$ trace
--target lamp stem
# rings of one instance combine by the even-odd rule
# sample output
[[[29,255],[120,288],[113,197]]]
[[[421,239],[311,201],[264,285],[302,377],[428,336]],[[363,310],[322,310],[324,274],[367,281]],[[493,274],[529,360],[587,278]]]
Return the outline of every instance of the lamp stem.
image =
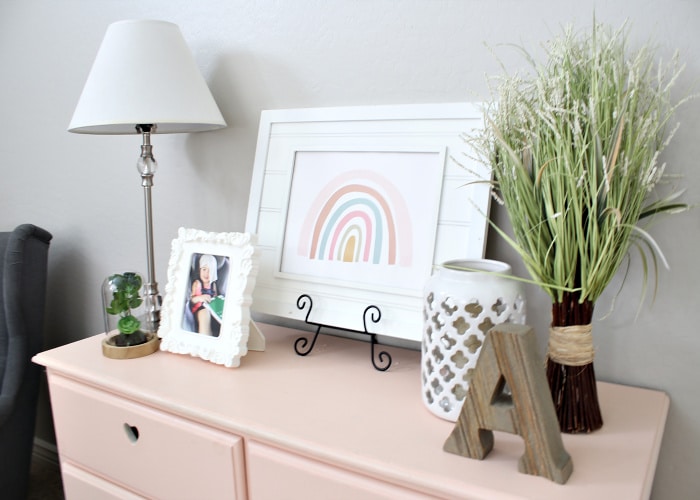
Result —
[[[146,330],[150,332],[157,332],[160,320],[160,311],[162,300],[159,294],[155,273],[152,210],[152,200],[151,195],[153,183],[153,178],[157,164],[153,155],[150,140],[151,131],[156,125],[140,125],[136,128],[142,133],[143,141],[141,148],[141,154],[138,164],[138,168],[141,175],[144,192],[145,219],[147,251],[147,282],[144,288],[144,304],[146,312]]]

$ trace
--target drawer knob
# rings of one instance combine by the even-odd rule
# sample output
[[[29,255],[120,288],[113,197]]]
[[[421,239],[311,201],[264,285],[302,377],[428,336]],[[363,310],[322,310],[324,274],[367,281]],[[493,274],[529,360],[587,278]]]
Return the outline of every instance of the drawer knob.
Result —
[[[125,432],[130,442],[135,444],[138,441],[139,437],[139,431],[137,427],[129,425],[128,423],[124,423],[123,426]]]

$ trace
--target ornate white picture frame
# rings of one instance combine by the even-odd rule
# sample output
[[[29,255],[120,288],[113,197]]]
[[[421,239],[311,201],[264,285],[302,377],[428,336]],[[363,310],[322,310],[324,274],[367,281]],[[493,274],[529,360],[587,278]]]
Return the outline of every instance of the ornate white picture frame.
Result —
[[[420,342],[422,327],[422,291],[434,265],[452,259],[481,258],[484,254],[490,196],[490,174],[484,166],[472,159],[462,135],[483,127],[482,113],[475,105],[464,103],[278,110],[262,111],[246,226],[246,231],[258,235],[260,262],[253,309],[257,312],[363,332],[363,312],[370,304],[381,310],[381,321],[372,326],[372,333]],[[304,293],[313,299],[313,311],[299,309],[297,300]]]
[[[258,256],[256,250],[256,236],[248,233],[214,233],[180,227],[177,238],[173,240],[168,270],[168,277],[158,333],[161,339],[160,350],[183,354],[188,354],[229,367],[237,367],[249,348],[249,336],[255,336],[254,349],[261,350],[259,334],[250,320],[250,307],[258,269]]]

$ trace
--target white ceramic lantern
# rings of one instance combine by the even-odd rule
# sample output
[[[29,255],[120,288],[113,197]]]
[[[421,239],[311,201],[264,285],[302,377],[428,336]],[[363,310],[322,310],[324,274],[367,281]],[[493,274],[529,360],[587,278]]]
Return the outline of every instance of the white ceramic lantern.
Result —
[[[526,319],[524,298],[519,281],[509,278],[512,268],[507,264],[496,260],[479,259],[449,261],[438,267],[426,284],[424,292],[424,320],[421,367],[423,401],[435,415],[451,421],[457,421],[469,382],[487,332],[494,326],[505,322],[524,323]]]

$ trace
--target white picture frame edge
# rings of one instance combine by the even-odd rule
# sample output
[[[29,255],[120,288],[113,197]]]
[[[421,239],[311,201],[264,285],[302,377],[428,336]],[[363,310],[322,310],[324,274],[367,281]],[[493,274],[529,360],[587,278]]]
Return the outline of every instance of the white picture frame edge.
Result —
[[[484,254],[490,204],[490,185],[486,182],[471,182],[491,180],[491,173],[483,165],[469,164],[470,170],[459,167],[455,159],[469,163],[468,146],[462,136],[470,130],[483,127],[483,116],[479,103],[440,103],[430,104],[264,110],[261,115],[246,223],[246,232],[258,234],[262,199],[272,188],[283,191],[285,187],[265,185],[265,176],[273,172],[281,178],[290,177],[292,165],[271,165],[267,155],[277,139],[274,130],[282,126],[292,131],[299,129],[300,150],[306,150],[309,144],[320,143],[311,150],[333,150],[332,134],[324,134],[324,124],[348,124],[343,140],[352,140],[353,134],[364,137],[373,133],[361,131],[363,126],[394,122],[409,130],[416,151],[445,148],[445,161],[450,164],[445,170],[441,196],[440,221],[460,229],[460,234],[468,235],[464,241],[434,241],[433,266],[454,258],[483,258]],[[297,308],[297,296],[307,292],[315,301],[309,320],[349,330],[362,331],[362,311],[370,304],[378,306],[382,313],[382,320],[373,327],[372,333],[415,341],[421,341],[422,320],[422,283],[416,284],[416,296],[404,297],[378,287],[358,293],[357,288],[340,286],[307,279],[298,280],[293,277],[270,277],[270,273],[278,275],[278,270],[270,270],[269,259],[261,258],[253,312],[303,321],[307,311]],[[451,195],[451,206],[446,206],[446,191],[467,184],[471,197],[466,191],[460,201]],[[274,265],[279,264],[286,221],[279,227]],[[393,141],[385,151],[395,151],[408,149]],[[433,132],[444,137],[444,142],[432,138]],[[291,177],[280,182],[288,182],[287,198],[291,187]],[[361,146],[355,150],[363,151]]]
[[[251,349],[264,350],[264,339],[251,319],[250,311],[258,268],[258,255],[255,235],[249,233],[227,232],[215,233],[189,228],[179,228],[177,237],[172,241],[167,280],[158,335],[161,339],[160,350],[181,354],[186,354],[228,367],[239,367],[241,358],[247,354],[249,337],[253,345]],[[229,257],[229,275],[220,333],[218,337],[211,337],[184,330],[181,325],[189,281],[189,271],[192,256],[196,253]]]

